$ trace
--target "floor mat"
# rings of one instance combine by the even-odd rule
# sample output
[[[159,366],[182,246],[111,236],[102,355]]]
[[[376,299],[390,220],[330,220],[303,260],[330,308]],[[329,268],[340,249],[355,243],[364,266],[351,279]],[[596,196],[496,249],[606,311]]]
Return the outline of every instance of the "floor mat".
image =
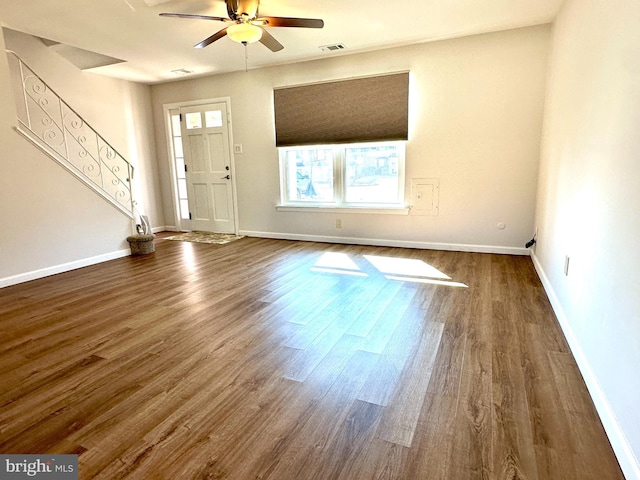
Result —
[[[192,231],[171,236],[164,239],[169,240],[175,240],[201,243],[216,244],[224,244],[243,238],[243,236],[239,236],[232,234],[217,233],[196,231]]]

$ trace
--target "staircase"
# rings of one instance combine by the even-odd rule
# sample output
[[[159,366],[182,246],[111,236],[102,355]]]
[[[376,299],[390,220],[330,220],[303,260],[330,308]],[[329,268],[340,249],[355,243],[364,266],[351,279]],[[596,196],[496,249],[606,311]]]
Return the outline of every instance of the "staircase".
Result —
[[[17,131],[129,218],[134,219],[134,204],[132,190],[133,166],[120,154],[58,95],[14,52],[7,50],[11,71],[18,89],[15,96],[18,115]]]

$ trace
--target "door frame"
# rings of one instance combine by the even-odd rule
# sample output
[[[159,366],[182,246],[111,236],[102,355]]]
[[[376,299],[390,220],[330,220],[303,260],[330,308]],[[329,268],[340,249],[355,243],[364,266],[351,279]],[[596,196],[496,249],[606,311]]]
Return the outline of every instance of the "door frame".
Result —
[[[170,172],[172,196],[171,196],[173,208],[175,231],[191,231],[191,223],[189,219],[185,220],[181,218],[180,211],[178,187],[178,181],[176,173],[176,168],[175,153],[173,143],[173,132],[171,118],[172,112],[174,112],[182,107],[188,107],[204,105],[215,103],[225,103],[227,112],[227,127],[229,147],[231,184],[232,191],[233,213],[236,236],[239,230],[239,223],[237,193],[237,186],[235,178],[235,159],[233,139],[231,105],[231,101],[230,97],[221,97],[198,100],[163,104],[163,115],[165,126],[165,134],[167,146],[167,150],[168,164]]]

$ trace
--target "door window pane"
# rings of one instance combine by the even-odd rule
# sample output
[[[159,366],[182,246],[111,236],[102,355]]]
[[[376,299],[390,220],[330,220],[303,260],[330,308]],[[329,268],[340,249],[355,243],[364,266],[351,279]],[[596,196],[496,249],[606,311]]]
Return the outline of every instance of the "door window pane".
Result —
[[[187,196],[186,182],[185,177],[186,177],[183,148],[181,133],[180,114],[173,114],[171,117],[171,132],[173,140],[175,166],[175,170],[178,186],[178,198],[180,218],[184,220],[189,219],[189,212]],[[199,115],[195,114],[196,116],[191,118],[199,119]]]
[[[222,112],[219,110],[212,111],[205,111],[205,124],[207,128],[214,127],[222,127]]]
[[[289,201],[333,202],[334,198],[333,181],[333,168],[334,162],[332,149],[291,149],[286,152],[287,189]]]
[[[176,157],[176,170],[177,178],[185,178],[186,176],[185,168],[184,159],[183,157]]]
[[[187,197],[187,188],[186,179],[178,179],[178,194],[179,198],[184,199],[188,198]]]
[[[345,171],[346,193],[345,198],[347,203],[393,203],[398,201],[398,156],[395,146],[374,146],[368,147],[345,148]]]
[[[179,157],[183,157],[184,156],[183,151],[183,146],[181,137],[174,137],[174,148],[175,156]]]
[[[202,128],[202,120],[201,113],[199,112],[194,112],[192,113],[187,113],[185,117],[186,119],[186,125],[187,129],[197,129]]]
[[[186,199],[180,199],[180,204],[181,218],[184,220],[189,219],[189,211],[188,200]]]
[[[173,137],[177,137],[181,136],[180,115],[172,115],[171,118],[172,123],[172,127]]]

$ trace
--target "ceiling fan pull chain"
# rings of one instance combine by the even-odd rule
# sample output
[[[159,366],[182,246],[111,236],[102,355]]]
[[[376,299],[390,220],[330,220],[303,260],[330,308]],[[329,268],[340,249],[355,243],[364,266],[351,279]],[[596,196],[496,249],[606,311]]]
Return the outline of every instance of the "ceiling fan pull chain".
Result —
[[[246,42],[242,42],[244,46],[245,54],[245,72],[248,72],[248,43]]]

